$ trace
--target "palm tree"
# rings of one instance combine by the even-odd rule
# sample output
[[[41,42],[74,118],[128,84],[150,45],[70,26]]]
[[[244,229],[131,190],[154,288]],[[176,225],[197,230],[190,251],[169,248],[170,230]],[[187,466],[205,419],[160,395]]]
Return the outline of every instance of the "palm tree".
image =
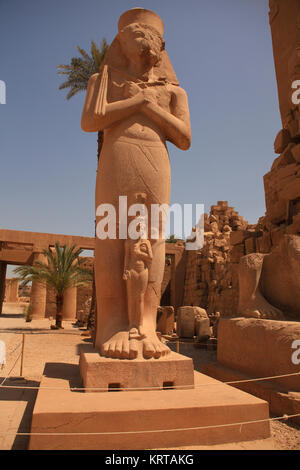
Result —
[[[67,75],[67,80],[60,85],[58,89],[64,89],[69,88],[69,90],[66,97],[68,100],[80,91],[83,91],[87,89],[88,81],[91,75],[98,72],[108,50],[109,46],[105,38],[103,38],[99,49],[93,40],[91,43],[91,51],[90,55],[83,49],[77,46],[77,49],[81,55],[81,57],[75,57],[71,58],[70,65],[58,65],[58,75]],[[95,282],[93,278],[92,298],[90,311],[87,324],[88,329],[95,330],[96,314],[96,299]],[[98,162],[103,143],[103,131],[98,132],[97,160]]]
[[[71,287],[78,287],[92,281],[93,276],[93,272],[81,267],[83,260],[79,256],[83,250],[79,249],[74,246],[65,246],[61,247],[58,243],[55,243],[54,252],[50,249],[43,250],[43,253],[46,258],[46,262],[36,261],[34,265],[30,266],[19,266],[13,271],[20,276],[21,281],[21,287],[33,281],[45,284],[54,290],[56,297],[56,304],[57,308],[55,328],[62,328],[63,297],[66,290]]]
[[[59,89],[63,89],[70,88],[66,96],[67,101],[80,91],[86,91],[89,79],[94,73],[98,73],[109,46],[105,38],[103,38],[100,45],[99,49],[93,40],[91,43],[91,51],[90,55],[83,49],[77,46],[77,49],[81,55],[81,57],[72,57],[71,60],[70,65],[58,65],[58,75],[67,75],[67,80],[60,85]],[[97,155],[99,160],[100,153],[103,143],[103,131],[98,131],[98,151]]]

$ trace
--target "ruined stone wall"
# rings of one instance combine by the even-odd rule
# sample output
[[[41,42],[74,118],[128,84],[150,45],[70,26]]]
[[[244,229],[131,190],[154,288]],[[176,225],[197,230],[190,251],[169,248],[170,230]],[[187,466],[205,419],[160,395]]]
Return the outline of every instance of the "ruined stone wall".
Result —
[[[199,306],[207,310],[208,313],[220,312],[224,316],[230,316],[236,314],[238,299],[238,264],[240,257],[244,255],[245,251],[244,246],[233,247],[230,242],[231,234],[240,234],[250,227],[247,221],[245,221],[233,207],[229,207],[227,201],[218,201],[217,205],[212,205],[209,216],[205,214],[204,230],[204,245],[202,249],[198,251],[188,251],[187,258],[184,299],[184,305],[190,305]]]

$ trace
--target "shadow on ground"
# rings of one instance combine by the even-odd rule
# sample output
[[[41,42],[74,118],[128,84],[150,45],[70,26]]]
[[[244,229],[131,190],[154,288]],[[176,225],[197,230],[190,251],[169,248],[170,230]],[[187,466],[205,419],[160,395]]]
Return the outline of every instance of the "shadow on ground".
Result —
[[[0,401],[26,402],[26,406],[17,431],[19,433],[29,433],[31,429],[32,414],[38,390],[36,389],[33,390],[29,387],[39,387],[39,382],[32,380],[18,380],[8,379],[4,382],[7,388],[0,388]],[[11,448],[13,450],[25,450],[28,448],[29,440],[29,436],[22,436],[16,435]],[[3,381],[4,377],[0,377],[0,383]],[[12,388],[15,386],[21,387],[23,388]]]
[[[51,378],[68,380],[70,388],[82,388],[83,386],[81,378],[79,373],[79,369],[78,364],[73,364],[57,362],[47,362],[45,366],[43,375],[46,377]],[[78,392],[82,392],[82,390],[78,390]]]
[[[179,342],[179,354],[181,354],[192,359],[194,364],[194,369],[199,372],[201,372],[202,366],[203,364],[211,362],[217,362],[217,353],[215,350],[211,351],[204,349],[200,349],[195,347],[193,343],[186,342]],[[167,345],[173,352],[177,352],[177,346],[176,342],[168,342]]]

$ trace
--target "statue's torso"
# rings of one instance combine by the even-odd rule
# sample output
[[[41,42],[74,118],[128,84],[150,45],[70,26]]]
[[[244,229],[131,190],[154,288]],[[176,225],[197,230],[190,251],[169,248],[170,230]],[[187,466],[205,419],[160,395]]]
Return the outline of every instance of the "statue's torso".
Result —
[[[105,130],[105,137],[114,140],[125,137],[153,142],[161,141],[165,142],[165,137],[158,125],[142,113],[134,113],[134,114],[125,119],[118,121],[108,129]],[[171,107],[172,93],[171,89],[172,85],[165,84],[163,85],[148,85],[153,101],[166,111],[171,112]],[[111,72],[110,76],[108,92],[108,102],[111,103],[117,101],[125,100],[124,93],[124,78],[115,72]]]

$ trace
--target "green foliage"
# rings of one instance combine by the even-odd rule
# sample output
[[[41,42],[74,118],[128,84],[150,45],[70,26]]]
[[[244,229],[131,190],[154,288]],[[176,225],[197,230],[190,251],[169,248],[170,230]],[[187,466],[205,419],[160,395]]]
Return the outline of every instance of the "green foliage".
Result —
[[[168,243],[178,243],[176,242],[180,239],[176,239],[174,234],[171,234],[169,238],[165,240],[167,244]]]
[[[61,247],[58,243],[55,243],[54,252],[50,249],[42,250],[46,258],[46,262],[36,261],[33,266],[19,266],[13,271],[20,276],[22,287],[30,282],[36,282],[45,283],[55,291],[56,295],[61,296],[64,294],[65,290],[71,287],[77,287],[91,282],[93,278],[93,272],[82,267],[81,265],[84,260],[79,257],[83,250],[79,249],[74,246],[65,246]]]
[[[82,56],[71,58],[70,65],[58,65],[57,67],[59,75],[67,75],[67,80],[60,85],[58,89],[64,89],[69,88],[66,98],[69,99],[81,90],[86,90],[89,78],[95,73],[99,72],[99,69],[103,61],[109,46],[104,38],[102,40],[99,49],[93,40],[91,43],[91,48],[90,55],[83,49],[77,46],[77,49]]]

